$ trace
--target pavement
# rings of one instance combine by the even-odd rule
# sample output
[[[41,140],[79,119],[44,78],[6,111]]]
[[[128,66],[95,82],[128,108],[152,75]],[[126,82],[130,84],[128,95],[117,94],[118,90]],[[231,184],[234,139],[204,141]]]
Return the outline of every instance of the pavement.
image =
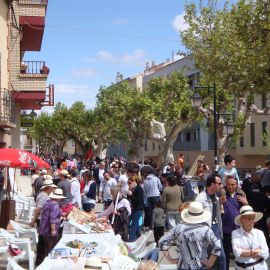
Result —
[[[31,194],[31,178],[27,176],[20,178],[20,181],[17,181],[19,190],[25,195],[28,196],[32,195]],[[8,254],[0,253],[0,270],[8,269],[7,268],[7,258]],[[168,264],[168,262],[164,256],[163,258],[163,254],[161,251],[159,255],[160,264]],[[96,206],[95,211],[100,212],[101,212],[103,208],[103,204],[101,203],[97,203]],[[20,261],[19,264],[26,269],[28,269],[28,261]],[[170,254],[174,257],[176,257],[176,247],[173,246],[170,250]],[[230,264],[230,270],[234,270],[234,261],[235,260],[231,259]],[[154,242],[154,237],[152,233],[147,244]],[[36,245],[32,243],[32,249],[35,253],[36,251]],[[267,261],[270,269],[270,260],[269,257]],[[3,245],[0,238],[0,246],[2,246]],[[141,233],[143,234],[149,232],[147,231],[143,232]]]

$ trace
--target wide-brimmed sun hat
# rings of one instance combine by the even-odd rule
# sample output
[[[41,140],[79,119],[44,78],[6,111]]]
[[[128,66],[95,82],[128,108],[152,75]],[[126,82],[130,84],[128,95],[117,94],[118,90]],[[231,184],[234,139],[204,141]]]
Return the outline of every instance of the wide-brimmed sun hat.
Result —
[[[56,188],[53,193],[52,193],[48,196],[53,199],[63,199],[67,197],[63,196],[63,190],[59,188]]]
[[[253,208],[251,206],[247,205],[240,207],[240,213],[239,215],[235,217],[235,224],[237,225],[241,225],[240,221],[240,217],[244,215],[255,215],[255,222],[256,222],[262,218],[263,217],[263,213],[259,212],[254,212]]]
[[[211,213],[207,210],[202,208],[204,207],[203,206],[200,202],[194,201],[196,202],[191,202],[188,209],[184,209],[181,213],[181,217],[183,221],[187,223],[194,224],[201,223],[209,221],[211,217]]]
[[[43,181],[43,186],[39,189],[42,190],[47,187],[51,187],[56,188],[58,187],[54,184],[52,179],[47,179]]]
[[[58,175],[59,173],[59,175],[68,176],[69,175],[68,171],[63,169],[64,170],[59,171]]]

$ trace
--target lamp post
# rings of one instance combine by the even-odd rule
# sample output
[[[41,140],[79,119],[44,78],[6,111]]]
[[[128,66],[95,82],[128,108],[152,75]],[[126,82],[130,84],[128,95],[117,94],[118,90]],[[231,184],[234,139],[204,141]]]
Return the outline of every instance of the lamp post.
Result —
[[[197,91],[203,90],[207,90],[208,94],[212,93],[213,95],[213,113],[214,123],[213,127],[214,137],[214,159],[215,171],[217,171],[218,167],[218,163],[217,150],[218,152],[217,145],[217,128],[219,115],[229,115],[226,113],[221,113],[217,112],[217,103],[216,86],[214,83],[213,86],[196,86],[194,87],[195,91],[194,95],[192,97],[192,103],[193,107],[199,109],[202,105],[202,97]],[[234,124],[232,121],[228,121],[225,125],[227,134],[233,134],[234,128]]]

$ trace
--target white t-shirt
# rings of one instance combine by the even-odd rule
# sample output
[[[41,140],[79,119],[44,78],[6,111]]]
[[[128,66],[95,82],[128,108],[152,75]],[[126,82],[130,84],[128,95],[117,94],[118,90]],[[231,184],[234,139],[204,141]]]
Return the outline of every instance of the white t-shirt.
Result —
[[[128,186],[128,179],[127,174],[121,174],[118,180],[119,184],[120,182],[121,193],[125,196],[127,195],[129,187]]]

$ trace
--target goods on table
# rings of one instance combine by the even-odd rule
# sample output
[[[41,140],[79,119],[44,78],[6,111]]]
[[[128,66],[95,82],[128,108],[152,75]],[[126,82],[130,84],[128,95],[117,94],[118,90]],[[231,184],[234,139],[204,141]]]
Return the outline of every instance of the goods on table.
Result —
[[[97,258],[93,257],[94,258],[88,258],[86,261],[85,265],[85,269],[100,270],[102,269],[102,263],[100,259],[101,258]]]
[[[76,208],[73,208],[72,213],[71,211],[68,217],[68,219],[70,224],[87,233],[88,233],[92,230],[99,233],[104,232],[106,232],[111,229],[110,223],[109,225],[107,217],[103,217],[96,219],[96,215],[94,212],[90,213],[87,213]]]

